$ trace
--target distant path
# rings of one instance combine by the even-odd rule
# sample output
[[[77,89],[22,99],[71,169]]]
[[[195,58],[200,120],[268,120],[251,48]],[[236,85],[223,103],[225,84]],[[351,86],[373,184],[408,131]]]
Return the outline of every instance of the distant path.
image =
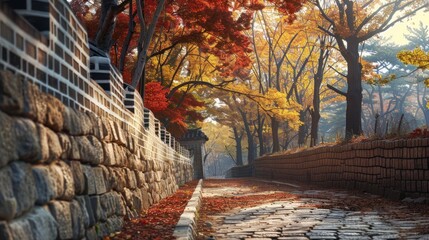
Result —
[[[258,239],[262,240],[275,239],[281,240],[292,239],[296,240],[307,239],[429,239],[429,204],[407,204],[400,202],[390,201],[377,196],[358,192],[350,192],[305,185],[299,183],[283,184],[264,182],[253,179],[210,179],[203,182],[203,206],[200,211],[199,232],[199,239],[209,239],[210,235],[217,239]]]

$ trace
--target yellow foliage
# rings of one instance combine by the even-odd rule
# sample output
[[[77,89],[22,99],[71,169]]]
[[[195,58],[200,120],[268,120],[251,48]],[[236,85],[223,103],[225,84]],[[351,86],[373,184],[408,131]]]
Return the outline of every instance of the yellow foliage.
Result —
[[[257,108],[255,104],[266,114],[277,119],[281,121],[287,121],[289,126],[296,131],[303,123],[299,119],[299,112],[302,108],[302,106],[294,101],[287,101],[286,94],[275,89],[271,88],[264,94],[262,94],[257,91],[250,88],[242,83],[237,83],[227,87],[227,90],[236,93],[235,101],[244,107],[247,112],[255,111]],[[246,99],[252,100],[246,105]]]
[[[286,99],[286,94],[282,92],[277,91],[276,89],[270,88],[267,93],[264,97],[260,99],[260,103],[265,111],[272,113],[274,117],[279,120],[283,120],[288,122],[289,127],[296,130],[303,124],[299,119],[299,111],[302,107],[297,103],[293,101],[288,102]]]
[[[418,67],[420,69],[429,69],[429,52],[426,52],[419,48],[417,48],[411,51],[406,50],[402,51],[397,54],[398,59],[405,64],[413,65]],[[428,88],[429,86],[429,79],[425,79],[425,84]],[[426,107],[429,108],[429,102],[428,100]]]
[[[399,52],[397,55],[398,59],[404,63],[405,64],[413,65],[416,66],[421,69],[429,69],[429,52],[426,53],[426,52],[419,48],[417,48],[411,51],[407,51],[407,50]]]
[[[380,74],[375,73],[374,71],[374,67],[373,63],[368,62],[361,58],[362,69],[362,73],[363,79],[366,83],[374,85],[383,85],[387,84],[397,78],[394,74],[384,77]]]

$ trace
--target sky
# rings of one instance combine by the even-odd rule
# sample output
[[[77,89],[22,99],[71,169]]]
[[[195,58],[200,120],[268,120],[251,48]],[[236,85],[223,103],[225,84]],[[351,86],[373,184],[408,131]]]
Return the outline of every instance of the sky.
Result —
[[[388,30],[385,32],[380,35],[384,37],[389,37],[393,38],[389,41],[398,45],[403,45],[408,43],[408,41],[404,36],[404,34],[408,32],[407,27],[408,26],[412,27],[413,28],[417,27],[420,21],[421,21],[427,25],[429,25],[429,12],[420,11],[414,16],[410,18],[404,19],[403,21],[396,24]]]

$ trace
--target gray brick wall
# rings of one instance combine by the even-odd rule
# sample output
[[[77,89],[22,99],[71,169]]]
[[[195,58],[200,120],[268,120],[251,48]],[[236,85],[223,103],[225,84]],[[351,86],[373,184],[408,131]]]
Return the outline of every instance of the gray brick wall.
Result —
[[[254,166],[256,177],[279,180],[288,180],[305,181],[333,187],[343,187],[362,190],[394,198],[399,198],[407,196],[414,197],[424,196],[429,198],[429,138],[418,138],[414,139],[380,140],[343,145],[315,148],[296,153],[262,157],[256,160]]]

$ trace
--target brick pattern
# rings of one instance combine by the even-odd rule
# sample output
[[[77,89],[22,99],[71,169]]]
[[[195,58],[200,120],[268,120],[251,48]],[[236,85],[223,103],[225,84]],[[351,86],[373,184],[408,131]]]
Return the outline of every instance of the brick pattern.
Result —
[[[188,150],[184,148],[168,133],[161,134],[155,130],[157,121],[149,110],[144,107],[143,102],[139,94],[135,94],[135,90],[123,83],[122,76],[111,63],[110,59],[104,53],[89,45],[86,31],[73,13],[65,0],[49,0],[44,1],[34,0],[7,0],[0,3],[0,70],[7,70],[38,86],[40,90],[56,97],[66,105],[75,109],[92,112],[100,116],[107,117],[118,124],[137,139],[137,144],[146,150],[148,157],[161,152],[169,158],[178,161],[190,161]]]
[[[255,161],[255,176],[257,177],[280,180],[291,180],[312,182],[334,187],[343,187],[362,190],[394,198],[398,198],[406,196],[416,197],[421,196],[429,196],[429,138],[420,138],[418,139],[384,140],[380,140],[336,146],[321,147],[292,154],[262,157]]]

